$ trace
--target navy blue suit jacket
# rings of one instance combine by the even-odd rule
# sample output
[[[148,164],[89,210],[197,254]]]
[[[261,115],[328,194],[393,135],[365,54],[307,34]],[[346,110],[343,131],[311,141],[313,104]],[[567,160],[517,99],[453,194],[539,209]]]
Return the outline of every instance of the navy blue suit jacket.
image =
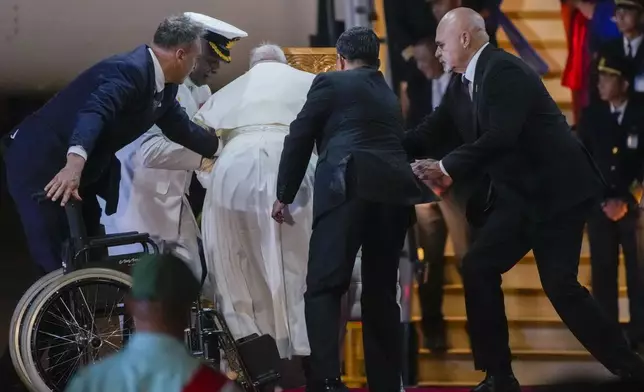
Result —
[[[160,104],[154,101],[155,89],[154,63],[145,44],[128,53],[120,54],[101,61],[81,74],[40,109],[22,122],[12,133],[15,137],[9,141],[5,158],[8,170],[20,172],[12,177],[24,187],[32,188],[33,192],[39,192],[66,163],[67,150],[71,146],[80,145],[86,150],[88,157],[81,179],[81,191],[101,195],[107,202],[106,213],[114,212],[118,198],[118,184],[120,176],[120,165],[114,153],[136,139],[156,123],[169,139],[207,157],[212,157],[218,148],[217,138],[190,121],[184,110],[175,99],[178,85],[166,84]]]

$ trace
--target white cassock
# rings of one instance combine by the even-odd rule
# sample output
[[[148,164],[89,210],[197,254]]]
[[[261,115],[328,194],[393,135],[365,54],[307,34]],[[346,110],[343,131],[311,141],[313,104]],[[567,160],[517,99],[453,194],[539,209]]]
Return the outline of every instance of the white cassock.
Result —
[[[207,189],[202,216],[203,246],[209,274],[205,290],[214,296],[217,305],[236,339],[255,333],[268,334],[275,338],[281,357],[302,356],[310,354],[304,314],[304,298],[309,239],[312,229],[313,180],[317,157],[312,157],[297,197],[289,207],[295,223],[292,227],[286,224],[280,225],[271,219],[271,210],[276,197],[276,182],[284,138],[288,134],[289,126],[304,105],[314,75],[277,62],[264,62],[256,65],[243,75],[213,95],[195,116],[195,120],[219,131],[224,146],[205,184]]]
[[[166,138],[157,126],[153,126],[150,130],[134,141],[120,150],[115,154],[121,163],[121,179],[119,191],[119,200],[116,213],[109,216],[103,214],[101,221],[107,234],[134,231],[149,233],[152,239],[162,249],[169,248],[188,263],[197,277],[201,278],[201,269],[198,244],[199,229],[186,196],[189,189],[193,171],[200,167],[202,156]],[[209,86],[197,86],[188,78],[178,89],[176,98],[191,118],[211,95]],[[127,245],[109,249],[110,254],[121,254],[139,252],[143,249],[139,245]]]

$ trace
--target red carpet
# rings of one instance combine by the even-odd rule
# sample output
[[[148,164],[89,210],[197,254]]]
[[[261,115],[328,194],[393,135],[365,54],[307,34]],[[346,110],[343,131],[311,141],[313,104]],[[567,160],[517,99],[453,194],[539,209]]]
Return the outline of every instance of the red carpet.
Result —
[[[406,392],[470,392],[472,388],[464,388],[442,387],[435,388],[429,387],[423,387],[421,388],[406,388]],[[350,391],[361,392],[369,392],[368,388],[354,388]],[[284,392],[304,392],[304,389],[296,389],[292,390],[288,390]],[[530,391],[524,389],[526,392]]]
[[[405,391],[410,392],[470,392],[471,388],[432,388],[428,387],[426,388],[405,388]],[[352,391],[359,392],[369,392],[369,389],[365,388],[351,388]],[[304,392],[304,389],[289,389],[284,392]]]
[[[470,392],[472,388],[465,388],[443,387],[422,387],[420,388],[406,388],[406,392]],[[354,388],[350,391],[361,392],[367,392],[370,391],[366,388]],[[304,392],[304,389],[295,389],[291,390],[284,391],[287,392]],[[530,392],[530,388],[523,388],[523,392]]]

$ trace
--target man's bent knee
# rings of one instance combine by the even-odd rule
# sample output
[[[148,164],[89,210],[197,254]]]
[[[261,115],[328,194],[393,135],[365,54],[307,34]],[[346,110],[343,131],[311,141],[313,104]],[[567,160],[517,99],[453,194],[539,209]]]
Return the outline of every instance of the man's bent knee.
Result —
[[[543,289],[548,298],[553,302],[563,299],[580,295],[580,294],[584,296],[589,294],[588,290],[579,283],[576,277],[572,276],[552,275],[542,275],[541,280]]]

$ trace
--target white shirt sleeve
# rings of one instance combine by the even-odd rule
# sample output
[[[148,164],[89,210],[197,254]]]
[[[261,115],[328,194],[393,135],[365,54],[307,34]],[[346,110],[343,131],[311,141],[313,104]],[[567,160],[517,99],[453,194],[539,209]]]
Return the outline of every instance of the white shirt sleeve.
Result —
[[[444,175],[449,177],[449,175],[445,169],[442,163],[442,161],[439,161],[439,166]]]
[[[82,146],[78,145],[74,146],[71,146],[68,150],[67,155],[71,154],[75,154],[81,156],[86,162],[87,160],[87,154],[85,150]]]

